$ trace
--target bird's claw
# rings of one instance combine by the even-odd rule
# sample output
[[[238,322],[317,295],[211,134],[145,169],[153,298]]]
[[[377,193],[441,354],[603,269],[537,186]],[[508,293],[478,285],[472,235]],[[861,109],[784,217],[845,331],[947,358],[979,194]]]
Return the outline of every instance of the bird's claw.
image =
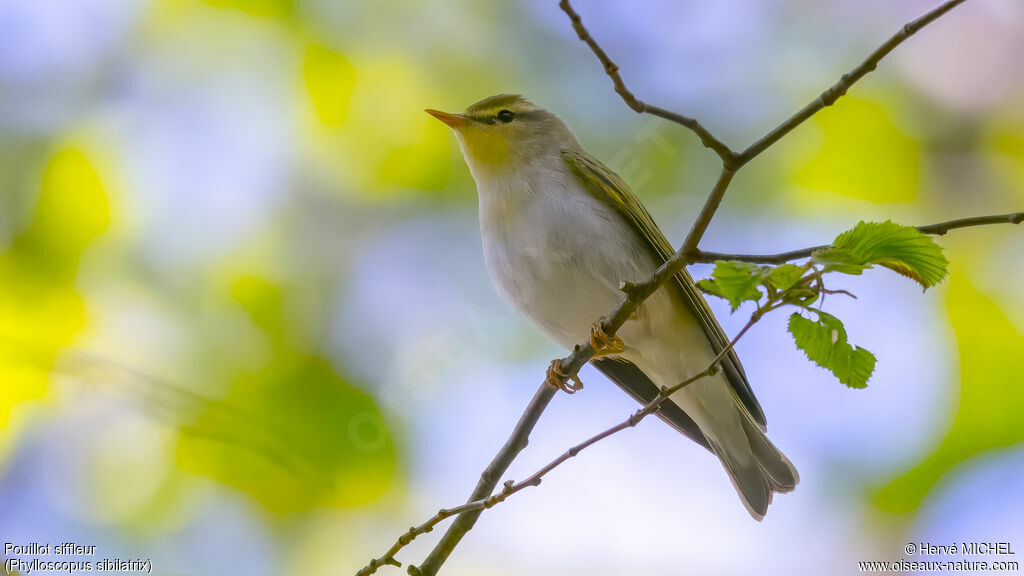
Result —
[[[594,351],[594,357],[597,358],[604,356],[619,354],[627,350],[627,347],[618,335],[610,336],[605,333],[599,321],[591,327],[590,343]]]
[[[583,388],[583,384],[577,375],[567,375],[561,369],[561,360],[557,359],[552,361],[547,370],[546,377],[546,382],[551,385],[569,394],[573,394]]]

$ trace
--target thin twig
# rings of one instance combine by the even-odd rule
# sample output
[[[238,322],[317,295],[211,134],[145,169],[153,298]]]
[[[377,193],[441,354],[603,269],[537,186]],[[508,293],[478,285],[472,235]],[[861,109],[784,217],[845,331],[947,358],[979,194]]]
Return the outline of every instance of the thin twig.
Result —
[[[476,503],[472,502],[449,509],[442,509],[432,517],[422,524],[412,528],[397,539],[396,543],[382,556],[371,560],[367,566],[357,572],[355,576],[368,576],[374,574],[379,567],[386,565],[401,567],[401,563],[395,560],[395,556],[401,549],[409,544],[418,536],[432,531],[435,526],[447,518],[457,514],[477,509]]]
[[[562,464],[594,444],[621,431],[635,426],[645,418],[653,413],[676,392],[696,381],[714,375],[718,370],[718,364],[743,336],[771,308],[757,309],[746,324],[721,352],[712,360],[704,370],[670,387],[663,387],[657,396],[624,421],[601,432],[570,448],[539,470],[519,483],[507,482],[503,491],[484,502],[486,509],[503,501],[508,497],[527,487],[539,485],[543,477]]]
[[[896,47],[908,38],[927,25],[966,0],[949,0],[931,11],[904,26],[894,35],[877,49],[864,61],[799,111],[753,144],[736,157],[736,168],[746,164],[806,120],[825,107],[830,106],[847,92],[851,86],[864,76],[875,69],[879,62]]]
[[[470,498],[470,502],[484,499],[492,493],[501,477],[518,454],[526,447],[530,433],[549,402],[557,392],[558,388],[545,381],[536,392],[533,399],[522,416],[511,436],[498,454],[483,473]],[[409,567],[409,574],[434,574],[444,562],[464,536],[474,525],[482,509],[472,509],[460,514],[446,532],[427,558],[418,569],[414,566]]]
[[[698,245],[717,210],[736,171],[724,166],[719,177],[694,223],[683,245],[672,259],[686,260],[685,264],[693,263],[689,257],[697,250]]]
[[[625,420],[597,434],[570,448],[533,474],[522,481],[517,483],[509,481],[501,492],[480,502],[480,509],[489,508],[527,487],[538,486],[546,475],[565,462],[596,443],[621,431],[635,426],[646,417],[652,414],[675,393],[700,379],[714,375],[718,370],[718,364],[743,336],[770,308],[756,310],[744,327],[708,365],[704,370],[670,387],[665,387],[660,390],[658,395]]]
[[[778,264],[809,257],[817,250],[829,245],[821,245],[775,254],[740,254],[704,251],[699,250],[692,254],[690,261],[697,263],[710,263],[718,261],[739,261],[766,264]],[[915,227],[922,233],[933,235],[943,235],[952,230],[969,227],[998,224],[1019,224],[1024,222],[1024,211],[1004,214],[963,218],[934,224]]]
[[[515,458],[528,444],[529,436],[541,415],[559,389],[545,381],[536,392],[507,441],[482,474],[467,504],[462,506],[440,511],[430,520],[406,533],[382,556],[374,560],[364,568],[358,572],[356,576],[368,576],[376,572],[377,568],[386,564],[401,566],[394,558],[397,552],[419,535],[431,531],[435,525],[442,520],[455,514],[459,515],[441,541],[450,543],[443,558],[440,545],[434,550],[439,565],[444,561],[464,534],[472,528],[482,509],[471,506],[474,501],[479,501],[491,495],[501,477]]]
[[[432,531],[435,526],[446,519],[457,514],[462,518],[474,513],[477,517],[484,510],[503,502],[509,497],[528,487],[538,486],[546,475],[587,448],[608,437],[628,428],[634,427],[645,418],[656,411],[673,394],[693,382],[716,373],[718,364],[743,336],[770,308],[756,310],[747,323],[725,348],[712,360],[704,370],[671,387],[664,387],[657,396],[624,421],[601,432],[568,449],[556,458],[521,482],[506,482],[503,489],[497,493],[489,492],[457,507],[441,510],[421,525],[411,528],[399,538],[393,546],[381,557],[373,560],[355,576],[368,576],[376,572],[377,568],[385,565],[402,566],[394,558],[396,554],[418,536]],[[409,566],[409,573],[417,576],[423,574],[420,568]]]
[[[985,225],[1005,223],[1010,224],[1019,224],[1024,222],[1024,212],[1017,212],[998,215],[973,217],[957,219],[941,223],[917,227],[919,231],[926,234],[939,235],[944,235],[949,231],[961,228]]]
[[[704,146],[714,151],[726,165],[733,165],[738,155],[709,131],[694,118],[682,115],[647,103],[637,98],[626,86],[619,73],[619,68],[610,58],[604,50],[590,34],[578,13],[573,9],[568,0],[561,0],[559,6],[568,16],[580,40],[586,43],[601,63],[606,73],[613,82],[615,91],[629,107],[638,113],[648,113],[681,125],[689,129],[697,135]]]
[[[698,263],[713,263],[719,261],[738,261],[763,264],[780,264],[799,259],[809,257],[814,251],[828,246],[826,245],[822,245],[775,254],[751,254],[729,253],[706,251],[702,250],[693,255],[693,262]]]

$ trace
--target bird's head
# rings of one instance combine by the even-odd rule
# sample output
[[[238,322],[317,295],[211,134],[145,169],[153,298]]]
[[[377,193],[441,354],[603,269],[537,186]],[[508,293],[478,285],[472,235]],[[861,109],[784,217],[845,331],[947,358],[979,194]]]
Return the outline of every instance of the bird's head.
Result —
[[[461,113],[453,114],[430,109],[425,111],[454,129],[465,159],[475,177],[485,174],[494,174],[522,168],[530,163],[547,158],[558,158],[560,149],[578,145],[575,138],[562,121],[553,114],[518,95],[497,95],[485,99],[471,106]]]

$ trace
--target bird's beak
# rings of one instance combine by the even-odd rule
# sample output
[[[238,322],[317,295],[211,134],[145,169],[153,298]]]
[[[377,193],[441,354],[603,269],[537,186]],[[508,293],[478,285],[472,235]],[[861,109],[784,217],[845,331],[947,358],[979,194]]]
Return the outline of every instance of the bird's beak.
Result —
[[[457,129],[463,126],[468,121],[466,117],[461,114],[452,114],[432,109],[427,109],[424,111],[433,116],[452,128]]]

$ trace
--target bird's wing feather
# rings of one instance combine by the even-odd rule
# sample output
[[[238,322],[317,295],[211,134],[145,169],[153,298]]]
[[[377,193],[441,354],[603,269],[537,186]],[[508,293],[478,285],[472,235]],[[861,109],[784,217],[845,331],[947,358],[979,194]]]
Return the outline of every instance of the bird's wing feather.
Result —
[[[582,150],[567,149],[562,151],[562,157],[587,190],[622,216],[646,242],[657,262],[663,263],[669,259],[675,251],[647,211],[625,182],[611,170]],[[676,288],[692,314],[698,319],[716,355],[728,345],[728,339],[685,267],[674,278]],[[735,350],[730,350],[721,364],[730,383],[755,420],[763,429],[766,425],[765,415],[751,388]],[[628,387],[617,381],[620,386]]]
[[[646,404],[655,398],[659,392],[659,388],[638,368],[633,364],[623,359],[615,357],[605,357],[591,361],[591,363],[641,404]],[[656,414],[671,426],[708,450],[712,450],[708,441],[696,423],[676,404],[672,402],[663,402],[659,408]]]

